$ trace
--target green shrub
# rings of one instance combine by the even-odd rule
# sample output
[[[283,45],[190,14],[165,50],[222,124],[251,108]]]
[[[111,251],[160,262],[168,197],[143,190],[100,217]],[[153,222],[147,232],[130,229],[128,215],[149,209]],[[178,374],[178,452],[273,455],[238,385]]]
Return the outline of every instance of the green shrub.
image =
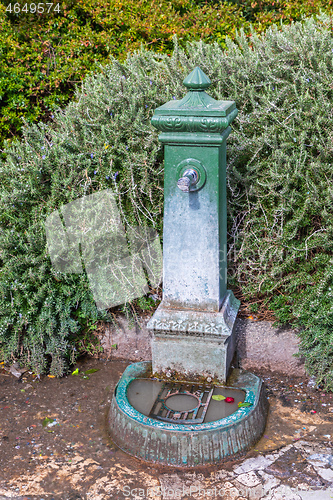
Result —
[[[182,47],[189,41],[202,40],[208,43],[217,42],[224,48],[226,35],[234,40],[236,29],[242,28],[250,35],[250,22],[258,32],[263,32],[273,24],[288,23],[319,12],[320,7],[331,12],[331,1],[321,0],[280,0],[273,2],[266,0],[255,2],[251,0],[216,1],[210,2],[199,0],[107,0],[83,0],[61,3],[55,0],[48,14],[49,4],[42,14],[23,12],[25,1],[13,2],[5,0],[0,5],[0,107],[0,149],[5,139],[11,139],[19,134],[22,126],[22,117],[31,124],[39,120],[48,121],[57,105],[63,107],[73,97],[75,85],[87,75],[97,70],[99,64],[108,64],[110,55],[122,61],[126,59],[128,52],[139,49],[142,43],[147,49],[167,54],[172,52],[172,36],[176,34]],[[60,12],[54,11],[57,5]]]
[[[172,50],[172,35],[177,34],[183,41],[204,39],[223,41],[226,35],[230,35],[245,22],[238,7],[228,3],[220,3],[209,5],[197,5],[191,0],[180,0],[172,2],[165,0],[129,0],[121,1],[83,0],[64,4],[54,1],[54,6],[60,5],[60,12],[54,12],[54,7],[49,14],[11,13],[5,9],[16,4],[23,8],[25,1],[13,2],[5,0],[4,5],[0,4],[0,59],[1,63],[0,76],[0,148],[5,139],[11,139],[22,129],[22,116],[29,124],[41,119],[46,122],[51,116],[55,107],[64,106],[73,97],[75,86],[88,74],[97,70],[99,64],[109,62],[110,55],[124,61],[129,50],[139,49],[141,44],[152,50],[167,53]]]
[[[75,99],[64,111],[58,110],[52,123],[24,127],[24,140],[8,146],[6,150],[7,160],[1,165],[0,260],[0,345],[5,359],[21,357],[39,370],[51,368],[52,373],[61,374],[74,355],[72,338],[78,335],[84,317],[89,325],[102,319],[103,313],[96,309],[84,274],[74,275],[59,274],[52,269],[46,249],[44,225],[45,217],[64,204],[90,193],[110,188],[117,193],[123,220],[128,224],[150,225],[162,234],[163,187],[163,153],[150,119],[156,107],[173,98],[179,99],[184,95],[183,78],[198,64],[212,80],[209,92],[214,98],[235,100],[239,113],[228,141],[229,268],[235,270],[229,281],[239,285],[245,297],[263,299],[282,322],[288,321],[302,327],[300,353],[305,356],[307,368],[327,390],[333,388],[332,285],[332,263],[333,158],[332,83],[333,42],[329,16],[322,15],[317,22],[312,19],[279,29],[272,27],[260,38],[253,30],[250,45],[244,32],[236,36],[236,43],[226,38],[227,50],[223,51],[218,44],[189,43],[185,51],[176,45],[172,57],[143,50],[129,56],[123,64],[114,59],[97,74],[87,77],[76,91]]]
[[[247,22],[251,22],[259,32],[264,31],[273,24],[280,23],[289,24],[294,21],[301,21],[304,16],[309,17],[313,15],[318,14],[320,10],[330,11],[333,4],[332,0],[274,0],[230,0],[231,3],[241,8],[243,16]]]

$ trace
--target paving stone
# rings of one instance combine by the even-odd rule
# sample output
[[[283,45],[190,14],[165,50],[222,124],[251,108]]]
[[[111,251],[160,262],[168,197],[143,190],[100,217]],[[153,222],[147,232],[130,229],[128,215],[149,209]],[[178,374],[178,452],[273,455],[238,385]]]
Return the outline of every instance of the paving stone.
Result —
[[[288,483],[291,486],[296,486],[300,483],[305,483],[311,486],[320,487],[322,486],[322,478],[320,478],[314,468],[306,460],[299,449],[293,446],[289,449],[274,462],[265,469],[265,472],[272,474]]]
[[[315,469],[320,476],[325,480],[329,482],[333,482],[333,471],[331,468],[327,468],[314,466]]]
[[[257,486],[262,483],[261,482],[261,481],[255,473],[256,472],[251,471],[237,476],[236,480],[242,484],[243,485],[251,488]]]
[[[303,440],[293,443],[292,447],[299,449],[307,455],[318,454],[326,454],[331,455],[332,453],[332,449],[328,447],[323,446],[323,445],[312,442],[308,442]]]
[[[242,464],[234,469],[235,474],[242,474],[246,473],[250,471],[259,470],[263,470],[274,462],[278,456],[274,457],[271,455],[269,457],[260,455],[259,456],[245,460]]]
[[[237,500],[241,500],[242,491],[236,488],[228,479],[228,472],[222,470],[215,474],[212,473],[209,478],[200,473],[193,472],[180,475],[176,473],[172,474],[164,474],[159,476],[161,496],[157,499],[166,500],[177,499],[190,497],[197,500],[210,499]],[[244,500],[247,500],[245,496]]]
[[[302,498],[299,493],[300,492],[295,492],[293,489],[286,485],[281,485],[264,497],[265,500],[302,500]],[[319,496],[316,500],[320,500]]]
[[[322,449],[317,447],[315,443],[312,443],[299,440],[301,441],[295,442],[293,446],[301,451],[305,456],[310,455],[321,452],[323,450]]]
[[[265,469],[266,472],[275,475],[273,476],[278,476],[279,478],[284,479],[291,477],[291,476],[293,472],[290,466],[289,460],[288,460],[287,464],[285,459],[280,457],[279,459],[278,459],[272,464]]]
[[[310,491],[303,492],[299,492],[299,494],[302,500],[332,500],[333,496],[333,489],[329,488],[329,489],[310,490]]]
[[[238,475],[236,479],[233,482],[233,483],[239,491],[241,495],[245,496],[245,498],[256,500],[262,497],[263,490],[263,486],[261,480],[254,471],[250,471],[243,474]]]
[[[179,498],[180,495],[185,496],[190,496],[195,498],[199,498],[205,496],[205,490],[208,488],[205,484],[203,475],[194,473],[190,473],[185,480],[177,474],[164,474],[159,477],[161,487],[161,491],[163,500],[169,498]]]
[[[222,470],[212,472],[211,475],[211,482],[223,481],[223,482],[227,480],[230,481],[231,479],[235,477],[235,476],[234,472],[232,472],[226,471],[222,469]]]
[[[307,461],[316,466],[322,466],[326,465],[333,466],[333,455],[331,454],[321,454],[317,453],[311,455],[307,457]]]
[[[267,495],[270,492],[275,488],[281,484],[281,480],[277,478],[272,475],[265,472],[261,470],[258,470],[257,474],[261,477],[263,484],[263,496]]]
[[[267,458],[271,458],[269,457],[274,456],[276,460],[276,458],[278,458],[283,455],[292,448],[296,447],[295,446],[294,444],[290,444],[286,446],[285,446],[275,453],[271,455],[266,455]]]
[[[238,488],[234,486],[231,482],[227,481],[221,486],[220,490],[222,490],[222,494],[221,497],[225,500],[242,500],[242,497],[240,497],[240,492]]]
[[[297,491],[308,491],[312,488],[311,487],[309,484],[305,483],[299,483],[297,486]]]

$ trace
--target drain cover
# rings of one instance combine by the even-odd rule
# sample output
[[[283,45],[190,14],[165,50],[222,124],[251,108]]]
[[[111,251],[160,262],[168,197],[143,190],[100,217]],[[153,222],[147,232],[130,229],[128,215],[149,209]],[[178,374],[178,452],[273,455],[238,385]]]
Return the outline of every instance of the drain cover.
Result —
[[[167,422],[187,424],[202,423],[204,419],[214,388],[215,387],[198,384],[165,382],[162,386],[160,391],[150,412],[149,417]]]

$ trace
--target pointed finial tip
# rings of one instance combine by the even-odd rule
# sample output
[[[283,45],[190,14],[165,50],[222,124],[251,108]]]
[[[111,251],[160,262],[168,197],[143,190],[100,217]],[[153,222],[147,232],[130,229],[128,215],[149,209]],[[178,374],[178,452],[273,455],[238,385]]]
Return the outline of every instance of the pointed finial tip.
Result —
[[[190,90],[204,90],[210,86],[211,85],[211,81],[199,67],[196,67],[184,80],[183,82],[184,86],[188,88]]]

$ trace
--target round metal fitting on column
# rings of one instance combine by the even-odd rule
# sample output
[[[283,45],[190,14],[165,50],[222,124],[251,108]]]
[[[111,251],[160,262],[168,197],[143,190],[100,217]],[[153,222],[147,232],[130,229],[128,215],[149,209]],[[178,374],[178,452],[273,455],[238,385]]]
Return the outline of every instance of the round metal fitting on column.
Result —
[[[191,184],[188,191],[192,192],[197,191],[203,187],[205,183],[207,175],[206,171],[202,163],[198,160],[191,158],[187,158],[189,159],[184,160],[176,166],[178,178],[179,180],[185,176],[187,171],[192,170],[196,172],[197,178],[196,182]],[[186,190],[183,191],[186,192]]]

